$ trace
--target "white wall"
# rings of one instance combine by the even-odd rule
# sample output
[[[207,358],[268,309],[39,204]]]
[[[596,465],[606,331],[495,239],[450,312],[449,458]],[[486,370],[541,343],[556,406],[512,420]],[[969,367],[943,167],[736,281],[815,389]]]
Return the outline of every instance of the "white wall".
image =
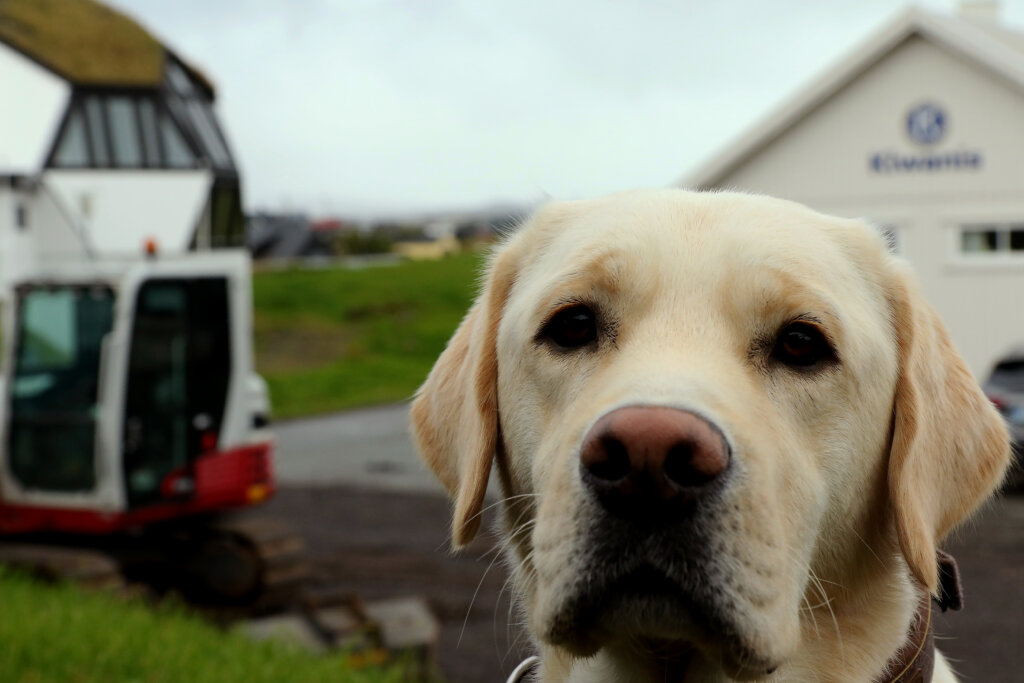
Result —
[[[982,67],[915,36],[726,177],[719,185],[776,195],[800,201],[824,212],[853,217],[864,216],[897,229],[900,253],[914,264],[926,293],[945,320],[955,342],[978,378],[984,378],[997,358],[1011,347],[1024,345],[1024,314],[1017,303],[1024,288],[1024,255],[965,259],[958,251],[959,227],[966,223],[1024,222],[1024,92]],[[981,163],[977,168],[876,172],[870,163],[872,155],[881,152],[907,157],[939,156],[960,151],[980,155]],[[905,130],[908,110],[921,102],[936,102],[946,114],[946,133],[937,143],[926,145],[913,142]]]
[[[53,143],[70,96],[70,86],[64,81],[0,42],[0,129],[0,174],[33,174],[40,170]]]
[[[11,283],[23,277],[34,269],[36,262],[34,244],[27,231],[17,226],[17,210],[22,198],[8,187],[0,185],[0,305],[9,297]]]
[[[161,251],[171,253],[186,250],[208,201],[213,180],[212,172],[205,170],[182,171],[128,170],[102,171],[47,170],[43,175],[43,183],[53,190],[63,210],[87,229],[90,242],[99,254],[139,256],[146,238],[155,238]],[[42,239],[44,245],[50,244],[50,240]]]
[[[968,195],[989,199],[1020,196],[1024,169],[1024,135],[1019,134],[1024,116],[1024,94],[988,70],[916,36],[905,42],[880,63],[874,66],[725,178],[720,185],[761,189],[812,204],[848,203],[851,199],[900,204],[912,199],[922,202]],[[874,173],[869,162],[874,153],[891,151],[904,156],[939,155],[959,151],[978,151],[982,157],[981,169]],[[906,115],[914,105],[924,102],[937,102],[947,113],[946,134],[936,145],[914,144],[906,133]]]

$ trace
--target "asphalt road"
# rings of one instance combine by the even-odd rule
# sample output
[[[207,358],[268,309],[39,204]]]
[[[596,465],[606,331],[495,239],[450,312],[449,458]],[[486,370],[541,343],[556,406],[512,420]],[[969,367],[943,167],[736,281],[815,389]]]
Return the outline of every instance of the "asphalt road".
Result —
[[[368,599],[417,595],[427,598],[443,625],[438,659],[450,683],[473,683],[502,680],[521,658],[526,647],[518,616],[509,606],[504,566],[497,557],[495,537],[485,533],[463,553],[455,556],[448,551],[447,535],[449,507],[439,486],[416,458],[406,432],[406,406],[392,406],[278,425],[278,466],[283,488],[266,510],[291,522],[306,538],[318,583],[342,587]],[[1024,494],[999,498],[946,545],[959,561],[965,589],[965,610],[936,617],[937,644],[967,683],[1015,683],[1024,680]]]
[[[410,441],[408,429],[408,404],[397,404],[358,410],[316,418],[282,422],[274,426],[277,443],[276,468],[279,482],[284,485],[315,486],[330,486],[343,485],[382,491],[442,494],[443,488],[419,460]]]

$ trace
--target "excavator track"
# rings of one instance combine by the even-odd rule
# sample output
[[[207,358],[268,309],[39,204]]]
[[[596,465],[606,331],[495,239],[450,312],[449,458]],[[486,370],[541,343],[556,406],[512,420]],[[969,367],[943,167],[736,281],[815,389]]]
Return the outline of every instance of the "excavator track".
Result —
[[[286,524],[276,519],[243,513],[234,513],[146,529],[136,533],[93,538],[91,545],[83,545],[91,539],[54,535],[27,538],[14,542],[0,540],[0,564],[49,580],[68,581],[90,589],[121,589],[129,582],[149,585],[159,593],[177,591],[200,604],[230,606],[257,613],[272,611],[296,602],[301,587],[310,572],[303,539]]]
[[[124,581],[118,563],[104,553],[88,549],[19,543],[0,542],[0,564],[47,580],[60,581],[67,581],[89,589],[118,590],[124,587]]]
[[[202,597],[218,602],[250,604],[258,608],[273,608],[293,601],[298,589],[309,574],[309,565],[306,559],[304,541],[287,525],[276,519],[251,515],[231,515],[217,518],[198,530],[191,543],[193,549],[185,561],[184,568]]]

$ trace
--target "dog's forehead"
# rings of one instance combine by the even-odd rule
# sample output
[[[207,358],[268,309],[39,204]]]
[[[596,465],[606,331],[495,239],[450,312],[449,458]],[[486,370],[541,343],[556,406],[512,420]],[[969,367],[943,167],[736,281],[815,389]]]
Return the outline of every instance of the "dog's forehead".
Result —
[[[732,193],[695,193],[678,190],[659,190],[619,194],[597,200],[551,204],[540,211],[520,236],[525,244],[524,279],[547,291],[563,282],[615,270],[621,281],[634,282],[661,275],[692,283],[736,280],[737,286],[745,275],[767,272],[784,273],[787,281],[803,280],[825,289],[859,283],[879,270],[885,247],[879,235],[867,224],[823,215],[797,204],[772,198]]]

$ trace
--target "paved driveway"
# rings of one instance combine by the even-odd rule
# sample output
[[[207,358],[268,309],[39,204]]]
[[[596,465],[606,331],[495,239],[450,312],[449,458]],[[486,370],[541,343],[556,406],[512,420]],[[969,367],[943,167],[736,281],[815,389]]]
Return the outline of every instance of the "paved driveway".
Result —
[[[363,409],[314,418],[288,421],[273,425],[277,441],[276,468],[280,485],[327,486],[343,485],[374,490],[417,493],[443,493],[442,487],[420,461],[411,444],[408,429],[408,403]]]

